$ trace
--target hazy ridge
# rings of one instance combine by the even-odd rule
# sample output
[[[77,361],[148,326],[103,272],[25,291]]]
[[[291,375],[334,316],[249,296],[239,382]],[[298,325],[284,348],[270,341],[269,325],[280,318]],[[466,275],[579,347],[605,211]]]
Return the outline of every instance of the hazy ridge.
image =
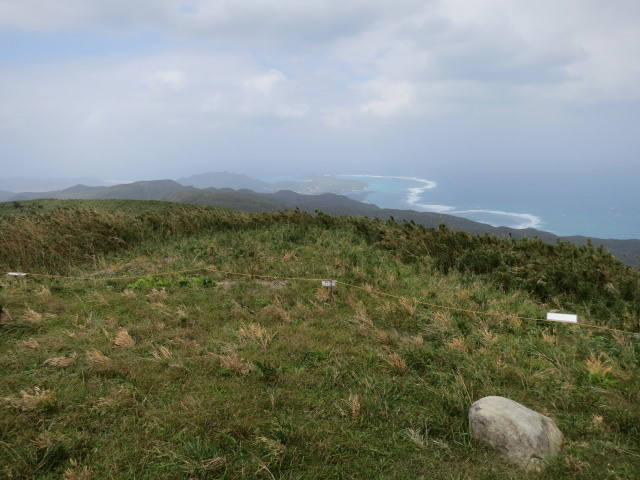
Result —
[[[452,230],[478,234],[484,233],[503,237],[511,236],[516,239],[528,237],[537,237],[546,242],[551,243],[561,240],[581,245],[587,243],[590,238],[594,245],[601,245],[626,264],[636,267],[640,265],[640,240],[636,239],[627,240],[592,238],[583,236],[558,236],[552,233],[531,228],[525,229],[516,229],[505,227],[494,227],[490,225],[443,213],[381,208],[375,205],[356,201],[346,196],[329,193],[312,195],[299,193],[289,190],[282,190],[275,192],[257,192],[244,188],[198,188],[184,185],[172,180],[154,180],[137,182],[106,187],[102,186],[97,187],[78,185],[63,190],[44,192],[25,192],[9,196],[3,201],[18,201],[49,198],[58,199],[108,199],[159,200],[200,205],[209,205],[254,212],[262,212],[297,208],[309,212],[321,211],[328,214],[362,216],[385,219],[391,217],[399,221],[412,221],[417,224],[436,229],[442,223]],[[222,176],[215,174],[229,182],[234,182],[239,185],[244,176],[233,174]],[[200,176],[200,184],[206,184],[207,179]]]

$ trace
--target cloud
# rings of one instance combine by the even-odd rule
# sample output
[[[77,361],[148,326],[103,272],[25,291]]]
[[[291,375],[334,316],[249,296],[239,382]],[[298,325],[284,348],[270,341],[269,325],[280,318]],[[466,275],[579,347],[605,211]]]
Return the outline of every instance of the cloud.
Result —
[[[169,155],[180,141],[201,148],[194,155],[204,155],[233,138],[245,139],[246,131],[254,132],[244,157],[255,158],[276,147],[276,131],[294,131],[302,143],[318,142],[310,157],[323,150],[331,153],[337,165],[367,149],[368,161],[384,162],[384,155],[422,160],[428,130],[440,156],[479,157],[506,164],[534,151],[542,157],[540,135],[550,151],[608,151],[613,144],[626,163],[637,148],[632,139],[634,109],[640,100],[640,1],[620,0],[615,6],[594,0],[515,2],[508,0],[379,0],[282,2],[278,0],[141,0],[134,2],[119,0],[0,0],[0,31],[4,47],[0,47],[0,141],[11,158],[53,158],[71,164],[95,155],[130,157],[152,148]],[[606,142],[593,133],[607,131]]]
[[[263,73],[254,76],[244,81],[244,84],[247,89],[255,91],[262,94],[269,94],[276,85],[286,80],[286,78],[283,73],[275,69],[271,69],[267,72]]]
[[[185,73],[179,70],[162,70],[164,71],[159,71],[152,74],[150,80],[150,85],[153,87],[166,87],[175,91],[179,91],[184,89],[187,83],[187,77]]]
[[[402,109],[410,106],[414,92],[414,89],[411,83],[406,82],[378,83],[369,86],[368,89],[373,91],[377,98],[362,105],[360,110],[364,113],[384,117],[392,115]]]

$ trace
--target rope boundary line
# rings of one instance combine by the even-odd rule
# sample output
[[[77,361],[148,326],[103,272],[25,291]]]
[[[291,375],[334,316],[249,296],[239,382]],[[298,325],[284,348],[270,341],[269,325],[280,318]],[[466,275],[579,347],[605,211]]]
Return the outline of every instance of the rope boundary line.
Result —
[[[259,278],[272,280],[303,281],[320,282],[328,278],[285,276],[279,276],[222,270],[212,265],[195,268],[161,272],[148,272],[144,274],[106,277],[86,276],[71,276],[25,272],[27,276],[56,279],[83,280],[92,280],[111,281],[137,279],[143,276],[167,276],[198,272],[209,272],[251,278]],[[398,300],[410,301],[439,310],[445,310],[454,311],[476,315],[481,315],[507,319],[515,319],[527,321],[551,323],[547,320],[542,318],[480,310],[469,309],[423,301],[413,297],[397,295],[367,286],[356,285],[336,279],[336,284],[364,291],[369,294],[373,294]],[[571,325],[615,332],[640,337],[640,333],[594,324],[577,321]]]

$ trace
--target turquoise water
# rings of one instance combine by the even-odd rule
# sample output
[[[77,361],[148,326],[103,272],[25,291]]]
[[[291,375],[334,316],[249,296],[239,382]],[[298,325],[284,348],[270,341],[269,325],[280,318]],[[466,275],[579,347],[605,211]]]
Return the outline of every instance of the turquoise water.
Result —
[[[356,178],[368,185],[365,201],[381,207],[441,212],[497,226],[520,228],[531,227],[549,231],[561,235],[581,235],[608,238],[640,238],[640,194],[633,179],[606,181],[602,179],[581,180],[565,179],[493,178],[465,178],[460,176],[435,178],[358,175],[344,175],[344,177]]]

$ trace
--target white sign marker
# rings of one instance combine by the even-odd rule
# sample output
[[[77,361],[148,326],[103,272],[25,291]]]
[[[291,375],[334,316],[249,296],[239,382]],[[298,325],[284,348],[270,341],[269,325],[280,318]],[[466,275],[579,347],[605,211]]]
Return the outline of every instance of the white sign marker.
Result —
[[[548,312],[546,319],[549,321],[553,321],[567,323],[578,323],[577,315],[573,314],[556,313]]]
[[[337,283],[336,280],[322,280],[322,286],[325,287],[335,287]]]
[[[13,277],[26,277],[27,275],[27,273],[19,272],[9,272],[5,275]]]

